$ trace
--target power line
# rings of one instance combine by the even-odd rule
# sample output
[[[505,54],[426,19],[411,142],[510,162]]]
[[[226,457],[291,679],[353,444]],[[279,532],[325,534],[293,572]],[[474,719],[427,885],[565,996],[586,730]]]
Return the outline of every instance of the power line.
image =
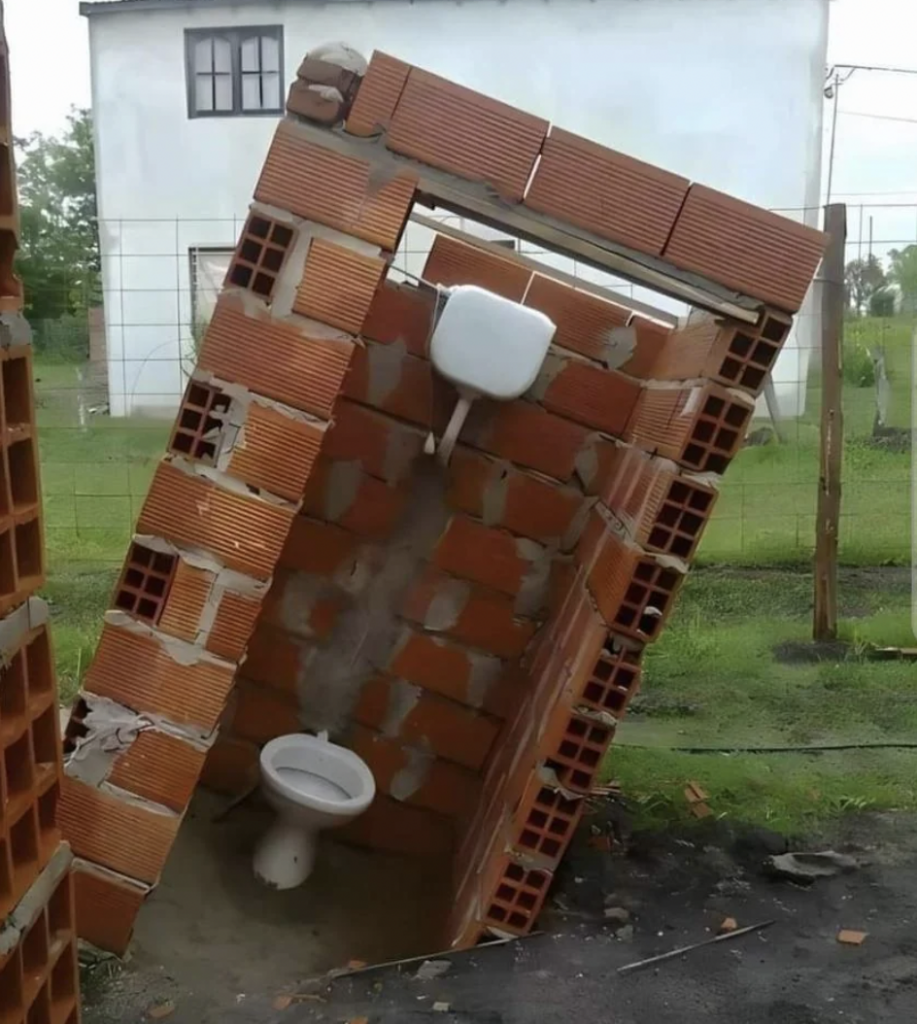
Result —
[[[911,68],[903,68],[892,66],[868,66],[857,64],[832,64],[829,72],[829,76],[839,69],[849,70],[852,72],[858,70],[900,74],[917,75],[917,69]]]
[[[845,110],[841,110],[837,112],[842,115],[897,122],[915,124],[917,124],[917,119],[897,116]]]

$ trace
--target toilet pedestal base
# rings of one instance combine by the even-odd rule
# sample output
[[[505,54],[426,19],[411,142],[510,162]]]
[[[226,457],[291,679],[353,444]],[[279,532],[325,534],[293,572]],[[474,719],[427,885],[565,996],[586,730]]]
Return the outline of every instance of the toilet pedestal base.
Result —
[[[312,872],[316,857],[317,834],[309,831],[278,816],[260,841],[254,855],[253,864],[256,877],[267,886],[281,890],[294,888],[305,882]]]

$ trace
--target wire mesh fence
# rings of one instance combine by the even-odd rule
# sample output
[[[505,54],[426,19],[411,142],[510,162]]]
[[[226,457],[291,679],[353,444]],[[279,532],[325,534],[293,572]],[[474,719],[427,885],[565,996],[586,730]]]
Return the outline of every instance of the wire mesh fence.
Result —
[[[91,651],[91,640],[175,413],[204,328],[215,304],[242,221],[108,221],[101,223],[101,286],[95,299],[74,298],[64,316],[33,320],[35,362],[51,600],[57,591],[86,613],[85,626],[63,634],[64,660],[78,668]],[[910,558],[911,380],[912,339],[917,319],[917,207],[848,207],[848,308],[845,326],[843,400],[845,435],[840,553],[842,563],[863,566],[907,564]],[[811,561],[815,540],[815,507],[819,471],[820,319],[816,286],[773,373],[777,418],[761,400],[744,447],[722,481],[721,496],[698,555],[702,562],[746,566],[807,566]],[[676,317],[687,309],[574,262],[453,217],[443,217],[444,224],[477,233],[583,281],[603,285],[637,302],[647,302]],[[428,225],[409,223],[391,273],[420,276],[434,233]],[[30,295],[33,308],[47,308],[46,296]]]

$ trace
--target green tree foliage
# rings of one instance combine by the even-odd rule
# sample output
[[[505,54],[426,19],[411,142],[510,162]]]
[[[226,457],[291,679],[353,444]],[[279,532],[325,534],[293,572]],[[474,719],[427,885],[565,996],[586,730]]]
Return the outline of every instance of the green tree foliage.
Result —
[[[87,309],[101,300],[99,239],[98,232],[92,123],[90,110],[72,108],[64,132],[58,137],[37,133],[15,140],[18,157],[18,183],[21,214],[20,249],[17,255],[16,269],[23,282],[27,316],[32,320],[40,338],[42,322],[76,317],[85,323]]]
[[[888,276],[890,281],[897,285],[900,291],[902,308],[903,312],[912,313],[917,312],[917,245],[911,244],[901,250],[893,250],[889,252],[890,267]]]
[[[869,316],[879,318],[888,318],[895,315],[895,302],[896,296],[892,289],[885,287],[875,292],[870,296],[868,304],[868,310]]]
[[[845,269],[845,279],[848,305],[854,310],[857,315],[861,315],[869,306],[872,296],[886,285],[887,281],[885,272],[879,259],[870,253],[865,259],[856,259],[848,263]]]

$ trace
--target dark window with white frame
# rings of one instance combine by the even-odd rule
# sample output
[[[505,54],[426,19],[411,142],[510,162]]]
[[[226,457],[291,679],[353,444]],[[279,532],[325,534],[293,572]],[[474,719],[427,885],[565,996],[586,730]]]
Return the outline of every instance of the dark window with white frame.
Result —
[[[185,33],[189,117],[245,116],[277,113],[283,111],[283,30],[281,26],[253,26],[248,28],[220,29],[188,29]]]

